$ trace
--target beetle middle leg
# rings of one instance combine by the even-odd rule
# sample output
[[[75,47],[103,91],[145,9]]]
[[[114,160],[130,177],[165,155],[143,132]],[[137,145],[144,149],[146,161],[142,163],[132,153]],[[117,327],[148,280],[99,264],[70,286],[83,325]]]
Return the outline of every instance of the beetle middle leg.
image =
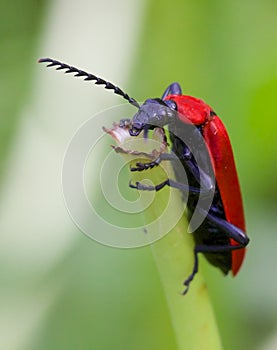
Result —
[[[150,185],[145,185],[140,182],[136,182],[135,184],[129,183],[130,188],[131,188],[144,191],[158,191],[162,189],[167,186],[186,192],[197,194],[199,194],[203,191],[196,187],[193,187],[176,181],[171,179],[166,179],[165,181],[157,185],[152,186]]]

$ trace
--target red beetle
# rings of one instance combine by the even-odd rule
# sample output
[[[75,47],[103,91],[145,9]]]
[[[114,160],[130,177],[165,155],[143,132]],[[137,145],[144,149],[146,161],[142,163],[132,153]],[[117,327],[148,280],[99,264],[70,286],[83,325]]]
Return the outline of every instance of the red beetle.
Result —
[[[232,269],[233,276],[237,274],[244,259],[246,245],[250,242],[246,234],[242,200],[231,144],[226,130],[223,124],[212,108],[203,101],[194,97],[183,95],[179,83],[173,83],[166,90],[161,98],[148,99],[140,106],[136,100],[130,97],[118,87],[100,78],[58,61],[47,58],[39,60],[39,62],[49,62],[48,66],[58,66],[57,69],[66,69],[66,73],[75,73],[75,76],[83,77],[87,80],[95,80],[97,84],[101,84],[110,89],[138,108],[138,112],[127,123],[130,127],[130,136],[136,136],[143,131],[146,138],[149,129],[168,126],[172,147],[172,153],[162,154],[155,160],[148,163],[137,163],[131,171],[142,171],[153,168],[163,161],[171,161],[175,172],[176,180],[168,179],[155,186],[146,186],[138,182],[129,186],[141,190],[159,191],[167,185],[178,189],[188,195],[187,206],[187,214],[190,221],[196,211],[204,217],[193,232],[195,242],[193,271],[184,283],[186,287],[183,294],[187,292],[190,284],[198,270],[198,253],[203,253],[209,262],[226,274]],[[184,183],[175,165],[176,159],[180,161],[188,176],[188,184]],[[212,195],[208,208],[203,199]],[[126,126],[126,120],[122,120],[122,126]]]

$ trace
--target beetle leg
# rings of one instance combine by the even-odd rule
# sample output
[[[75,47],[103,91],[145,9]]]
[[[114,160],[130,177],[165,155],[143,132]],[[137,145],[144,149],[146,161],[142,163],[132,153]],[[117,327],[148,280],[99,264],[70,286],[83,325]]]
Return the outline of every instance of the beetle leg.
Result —
[[[183,160],[186,161],[187,167],[196,180],[199,177],[202,181],[201,186],[204,190],[201,192],[207,192],[207,194],[214,190],[215,185],[212,180],[210,176],[200,169],[195,167],[191,160],[191,153],[188,149],[188,151],[178,158],[174,153],[163,153],[158,156],[155,160],[146,163],[138,162],[135,167],[131,167],[129,170],[133,172],[138,171],[142,171],[154,168],[155,166],[159,166],[162,161],[179,161]],[[178,188],[182,190],[181,186],[175,188]],[[200,191],[196,192],[200,194]],[[200,172],[200,177],[199,175]],[[199,184],[200,186],[200,181]],[[197,191],[192,191],[195,192]]]
[[[198,258],[197,253],[215,253],[230,252],[234,250],[243,249],[249,243],[249,239],[245,233],[240,229],[234,225],[223,219],[217,217],[211,213],[207,213],[202,210],[198,208],[198,210],[206,215],[206,219],[215,224],[223,231],[225,232],[228,237],[238,243],[237,245],[218,245],[214,246],[208,245],[199,245],[195,246],[194,251],[194,264],[192,272],[189,276],[185,281],[184,284],[186,288],[182,294],[186,294],[188,290],[189,286],[195,275],[198,271]]]
[[[157,158],[150,162],[144,163],[140,162],[136,163],[136,167],[131,167],[130,170],[133,171],[141,171],[149,169],[151,169],[156,166],[160,165],[161,161],[172,160],[178,160],[177,156],[173,155],[175,154],[165,153],[161,153]]]
[[[200,189],[198,188],[189,186],[175,181],[170,179],[168,179],[163,182],[157,185],[153,186],[148,186],[143,184],[139,182],[137,182],[134,184],[133,185],[130,181],[129,185],[130,187],[138,190],[149,191],[158,191],[167,186],[178,189],[185,192],[193,193],[198,194],[200,193]]]
[[[218,247],[218,252],[220,251],[226,251],[243,248],[244,247],[249,243],[249,239],[247,235],[240,229],[234,225],[224,219],[220,218],[219,218],[213,214],[211,212],[207,213],[199,208],[196,208],[206,216],[206,219],[213,223],[224,232],[225,232],[227,236],[237,242],[239,244],[236,246],[231,246],[225,250],[225,247]],[[224,250],[219,250],[222,249]]]
[[[186,287],[182,294],[185,295],[188,291],[190,283],[191,283],[198,271],[198,253],[215,253],[228,252],[244,248],[247,244],[249,240],[247,236],[247,243],[242,243],[238,245],[233,246],[233,245],[216,246],[200,245],[195,246],[194,251],[194,264],[192,272],[189,276],[184,282],[185,287]]]
[[[152,161],[153,162],[144,163],[140,162],[136,163],[136,167],[130,167],[130,171],[134,172],[135,171],[139,171],[139,172],[144,170],[151,169],[154,167],[159,165],[162,160],[160,155],[159,157]]]
[[[163,100],[169,95],[182,95],[181,85],[180,87],[179,83],[175,82],[171,84],[170,84],[162,96],[162,100]]]
[[[185,295],[188,291],[190,283],[191,283],[198,271],[198,264],[199,266],[197,251],[195,246],[194,253],[194,264],[192,272],[189,276],[184,282],[185,287],[186,287],[182,294]]]
[[[161,161],[172,161],[185,160],[189,161],[191,158],[191,153],[187,154],[184,154],[182,157],[178,158],[175,154],[171,153],[161,153],[156,159],[151,162],[146,163],[142,163],[140,162],[136,163],[136,167],[131,167],[130,170],[133,171],[141,171],[149,169],[151,169],[156,166],[160,165]]]
[[[135,185],[129,183],[130,188],[134,188],[139,190],[154,191],[158,191],[165,187],[166,186],[172,187],[180,190],[184,192],[188,192],[191,194],[195,194],[199,195],[200,194],[204,196],[206,195],[209,196],[213,193],[214,189],[213,185],[209,176],[205,175],[207,174],[203,172],[202,171],[201,176],[203,180],[202,184],[201,189],[197,187],[189,186],[185,184],[175,181],[171,179],[167,179],[163,182],[155,186],[150,186],[144,185],[137,181]],[[147,163],[150,167],[151,167],[151,163]],[[131,167],[131,171],[133,171],[132,169]]]

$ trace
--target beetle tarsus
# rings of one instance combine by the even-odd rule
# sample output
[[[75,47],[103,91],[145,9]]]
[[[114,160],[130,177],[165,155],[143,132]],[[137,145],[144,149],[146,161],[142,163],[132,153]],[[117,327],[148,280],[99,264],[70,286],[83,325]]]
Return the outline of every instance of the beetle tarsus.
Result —
[[[198,258],[197,253],[198,253],[196,249],[194,249],[194,264],[192,272],[187,279],[183,283],[186,287],[182,294],[184,295],[188,292],[190,284],[193,280],[195,275],[197,274],[198,270]]]
[[[154,168],[154,167],[159,165],[161,161],[161,159],[159,156],[158,158],[151,162],[147,163],[142,163],[140,162],[136,163],[136,167],[132,167],[131,166],[130,171],[135,172],[133,171],[138,171],[138,172]]]

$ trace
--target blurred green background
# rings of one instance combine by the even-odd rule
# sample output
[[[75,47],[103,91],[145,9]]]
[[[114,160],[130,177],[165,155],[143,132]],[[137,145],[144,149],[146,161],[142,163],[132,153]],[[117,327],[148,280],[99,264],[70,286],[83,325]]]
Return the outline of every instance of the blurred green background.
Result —
[[[93,114],[121,102],[118,97],[101,89],[36,65],[36,58],[43,56],[50,56],[103,76],[125,89],[138,100],[160,96],[170,82],[179,81],[185,93],[202,98],[213,106],[227,127],[233,146],[244,199],[248,231],[251,241],[243,268],[235,279],[222,277],[219,272],[202,261],[201,267],[205,272],[209,291],[213,302],[224,349],[255,349],[268,350],[277,348],[277,281],[275,268],[277,264],[276,178],[277,166],[276,158],[277,142],[275,127],[277,115],[275,101],[277,90],[277,2],[272,0],[260,1],[170,1],[159,0],[103,2],[82,0],[78,2],[60,0],[55,2],[31,0],[9,2],[0,0],[0,86],[1,90],[0,111],[1,202],[0,291],[0,347],[7,350],[20,349],[176,349],[176,344],[168,310],[150,248],[127,250],[115,249],[100,245],[79,232],[71,221],[64,205],[60,180],[63,155],[70,139],[78,127]]]

